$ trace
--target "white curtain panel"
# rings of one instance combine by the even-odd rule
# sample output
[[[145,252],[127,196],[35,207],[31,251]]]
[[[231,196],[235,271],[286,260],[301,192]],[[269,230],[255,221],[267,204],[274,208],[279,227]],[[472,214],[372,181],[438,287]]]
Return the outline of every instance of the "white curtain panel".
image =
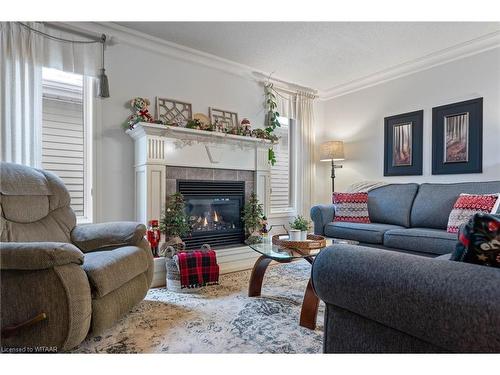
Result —
[[[308,218],[311,206],[313,187],[315,180],[314,147],[314,107],[313,102],[315,98],[313,94],[306,92],[298,92],[295,99],[295,119],[297,120],[298,132],[297,142],[298,162],[297,197],[297,205],[298,213]]]
[[[276,97],[277,110],[280,116],[292,119],[295,119],[295,112],[296,110],[295,105],[296,99],[296,95],[294,92],[293,94],[279,89],[280,88],[275,88],[277,94]]]
[[[101,67],[102,45],[98,43],[87,44],[63,42],[45,38],[44,60],[43,63],[44,67],[52,68],[72,73],[93,77],[97,77]],[[46,32],[53,36],[69,40],[89,40],[83,36],[76,34],[63,31],[54,27],[49,24],[46,28]]]
[[[41,155],[40,144],[41,122],[41,105],[42,101],[41,84],[41,70],[43,58],[43,40],[41,36],[36,35],[20,25],[13,23],[1,22],[0,27],[0,58],[0,98],[1,130],[0,134],[1,160],[23,164],[39,168]]]
[[[85,44],[76,44],[48,39],[15,22],[0,22],[0,35],[0,79],[1,83],[0,94],[1,132],[0,131],[1,160],[39,167],[41,162],[41,146],[42,90],[42,67],[52,68],[78,74],[96,77],[101,63],[101,43]],[[52,27],[47,27],[41,23],[24,23],[37,30],[58,37],[70,40],[86,40],[85,37],[62,31]]]

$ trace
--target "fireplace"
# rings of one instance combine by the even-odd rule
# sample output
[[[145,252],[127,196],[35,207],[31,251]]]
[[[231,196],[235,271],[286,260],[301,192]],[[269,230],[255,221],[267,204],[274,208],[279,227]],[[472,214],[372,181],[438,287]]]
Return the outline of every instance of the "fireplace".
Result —
[[[182,239],[188,249],[199,248],[202,244],[207,243],[216,248],[244,243],[244,228],[241,218],[245,195],[245,181],[225,181],[177,180],[177,191],[183,194],[186,204],[186,211],[192,230],[191,235]]]

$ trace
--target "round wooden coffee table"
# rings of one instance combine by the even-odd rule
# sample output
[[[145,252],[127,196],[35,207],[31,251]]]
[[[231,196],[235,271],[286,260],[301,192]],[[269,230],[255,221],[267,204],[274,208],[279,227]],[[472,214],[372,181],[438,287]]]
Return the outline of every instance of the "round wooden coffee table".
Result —
[[[288,263],[297,260],[303,259],[312,265],[315,256],[323,249],[312,250],[311,252],[304,253],[296,250],[281,248],[271,243],[270,239],[266,239],[263,243],[249,245],[252,249],[261,254],[254,266],[251,274],[248,293],[249,297],[256,297],[261,295],[261,291],[264,275],[267,268],[271,261],[275,261],[281,263]],[[311,329],[315,329],[319,304],[319,299],[316,295],[313,289],[311,279],[309,279],[305,292],[301,310],[300,321],[299,325]]]

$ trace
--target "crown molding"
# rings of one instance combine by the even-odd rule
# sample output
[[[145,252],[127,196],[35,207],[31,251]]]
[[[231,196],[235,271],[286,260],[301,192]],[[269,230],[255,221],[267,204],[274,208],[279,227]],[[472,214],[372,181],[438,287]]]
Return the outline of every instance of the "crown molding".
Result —
[[[333,87],[327,90],[320,90],[319,93],[320,100],[329,100],[358,91],[409,75],[457,60],[483,52],[500,47],[500,31],[498,31],[436,52],[427,55],[389,68],[353,81]]]
[[[298,82],[294,83],[258,69],[194,49],[171,42],[110,22],[72,22],[60,24],[77,31],[104,33],[109,36],[107,44],[111,49],[116,43],[121,43],[152,52],[194,64],[200,65],[252,80],[260,84],[271,75],[271,82],[275,82],[280,87],[294,92],[305,91],[313,94],[323,101],[329,100],[387,82],[457,60],[496,48],[500,47],[500,31],[491,33],[424,56],[380,71],[358,79],[324,90],[316,90]]]
[[[95,32],[107,34],[108,38],[107,45],[112,48],[112,46],[121,43],[152,52],[164,55],[172,58],[207,67],[249,79],[259,83],[265,78],[272,76],[271,81],[276,81],[283,85],[290,90],[311,92],[316,94],[316,90],[300,84],[291,82],[277,77],[273,74],[211,54],[164,40],[112,22],[83,22],[81,23],[64,23],[66,27],[70,28],[75,31],[80,31]]]

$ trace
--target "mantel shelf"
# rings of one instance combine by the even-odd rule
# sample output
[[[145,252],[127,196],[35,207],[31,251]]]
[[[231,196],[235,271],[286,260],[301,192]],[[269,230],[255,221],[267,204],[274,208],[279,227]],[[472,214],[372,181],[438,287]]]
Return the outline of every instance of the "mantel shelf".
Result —
[[[264,147],[268,147],[272,145],[272,141],[268,140],[245,136],[236,135],[217,132],[213,132],[187,128],[164,125],[140,122],[132,129],[126,130],[126,133],[130,135],[134,140],[145,135],[161,136],[169,138],[174,138],[183,140],[196,140],[201,142],[205,142],[242,143]]]

